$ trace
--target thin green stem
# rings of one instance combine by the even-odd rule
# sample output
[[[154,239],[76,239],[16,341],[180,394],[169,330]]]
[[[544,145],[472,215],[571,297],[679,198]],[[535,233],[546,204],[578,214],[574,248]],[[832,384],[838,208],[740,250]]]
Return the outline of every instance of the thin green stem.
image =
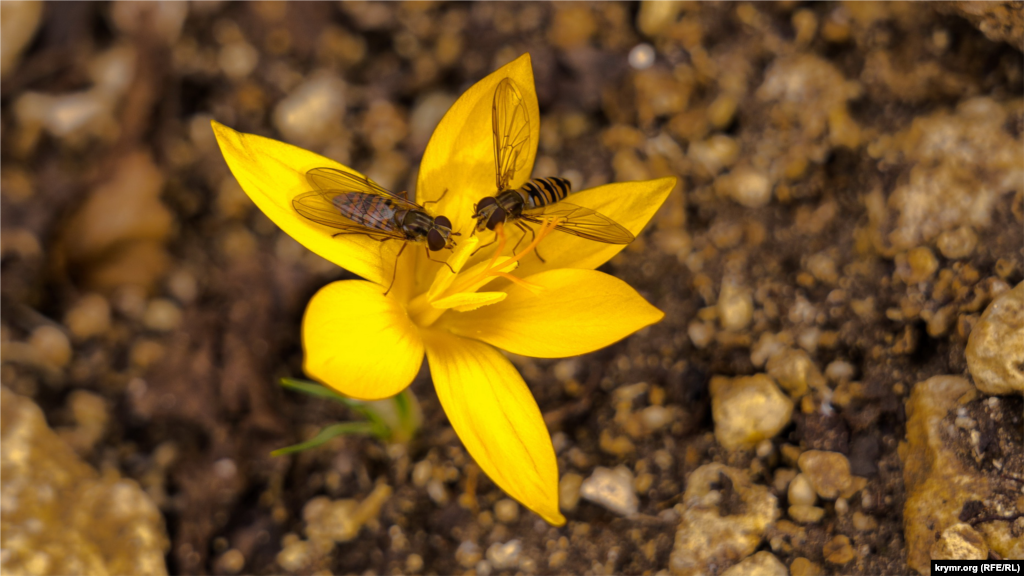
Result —
[[[380,437],[387,434],[387,431],[371,422],[362,421],[358,422],[349,422],[334,424],[323,429],[313,438],[305,442],[272,451],[271,456],[280,456],[315,448],[340,435],[372,435]]]
[[[349,408],[368,419],[377,426],[388,427],[382,418],[371,408],[367,406],[365,402],[347,397],[327,387],[313,382],[289,378],[282,378],[280,382],[283,387],[309,395],[335,401]]]

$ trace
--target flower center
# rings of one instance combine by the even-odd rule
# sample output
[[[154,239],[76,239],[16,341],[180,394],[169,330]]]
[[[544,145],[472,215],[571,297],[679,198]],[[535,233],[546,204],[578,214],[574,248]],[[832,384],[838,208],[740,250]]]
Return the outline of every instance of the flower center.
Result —
[[[504,293],[476,293],[479,289],[497,277],[502,277],[536,294],[540,292],[541,288],[509,273],[516,268],[521,260],[536,249],[540,242],[556,228],[559,219],[555,218],[544,222],[529,245],[521,252],[511,257],[502,257],[507,240],[502,223],[495,227],[498,245],[489,261],[475,266],[464,274],[459,274],[469,255],[465,253],[454,254],[448,264],[454,264],[455,276],[446,267],[440,270],[430,290],[414,298],[410,303],[407,310],[414,323],[421,327],[429,327],[446,311],[452,308],[463,311],[498,302],[504,299]],[[468,245],[462,249],[470,252],[474,246]]]

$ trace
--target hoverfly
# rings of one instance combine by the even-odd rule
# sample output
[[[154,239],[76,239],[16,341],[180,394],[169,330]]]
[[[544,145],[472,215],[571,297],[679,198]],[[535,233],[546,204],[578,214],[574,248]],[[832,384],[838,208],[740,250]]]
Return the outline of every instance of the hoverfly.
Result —
[[[428,259],[447,264],[430,258],[430,252],[453,248],[455,244],[453,237],[460,234],[452,232],[452,223],[444,215],[433,217],[420,205],[385,189],[365,176],[359,176],[336,169],[322,167],[309,170],[305,176],[315,190],[300,194],[291,201],[297,213],[314,222],[341,231],[332,235],[362,234],[383,243],[389,240],[398,240],[403,243],[396,257],[392,281],[384,295],[389,293],[394,284],[398,259],[409,242],[425,243]]]
[[[520,92],[511,78],[505,78],[497,85],[492,106],[492,124],[497,192],[495,196],[486,197],[474,206],[475,232],[481,232],[485,229],[492,230],[500,223],[512,222],[525,233],[537,234],[523,222],[542,224],[546,218],[558,218],[554,229],[586,239],[613,244],[628,244],[635,239],[634,235],[613,220],[591,209],[578,206],[564,201],[572,192],[570,182],[564,178],[552,177],[533,179],[517,189],[508,189],[517,171],[525,169],[526,157],[523,150],[530,140],[530,126],[527,109]]]

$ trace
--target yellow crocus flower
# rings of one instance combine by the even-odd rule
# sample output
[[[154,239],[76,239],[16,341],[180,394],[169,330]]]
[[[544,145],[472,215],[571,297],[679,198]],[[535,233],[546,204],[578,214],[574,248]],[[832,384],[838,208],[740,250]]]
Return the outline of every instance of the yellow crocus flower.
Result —
[[[430,261],[421,246],[410,246],[396,262],[399,242],[382,243],[358,234],[333,237],[334,230],[301,217],[292,207],[292,198],[311,189],[305,175],[310,169],[324,167],[355,172],[331,160],[279,141],[238,132],[214,121],[213,129],[230,170],[256,205],[289,235],[320,256],[366,279],[333,282],[320,290],[307,305],[302,328],[306,374],[350,397],[369,400],[390,397],[405,389],[418,373],[425,352],[438,397],[456,433],[484,472],[514,498],[556,526],[566,522],[558,507],[558,469],[550,437],[538,406],[521,376],[499,349],[530,357],[557,358],[579,355],[605,347],[662,318],[663,314],[621,280],[594,270],[624,248],[563,234],[545,223],[537,233],[546,263],[526,249],[514,257],[494,254],[488,248],[473,256],[480,237],[471,236],[473,206],[483,197],[495,194],[495,162],[492,147],[492,99],[497,84],[508,76],[523,92],[531,127],[525,167],[510,184],[518,188],[529,179],[537,147],[539,115],[530,60],[528,53],[479,81],[459,98],[439,123],[425,151],[418,176],[417,199],[434,215],[446,215],[462,234],[446,265]],[[610,217],[634,234],[639,234],[675,185],[674,177],[659,180],[611,184],[573,194],[570,201]],[[395,286],[385,295],[395,264]]]

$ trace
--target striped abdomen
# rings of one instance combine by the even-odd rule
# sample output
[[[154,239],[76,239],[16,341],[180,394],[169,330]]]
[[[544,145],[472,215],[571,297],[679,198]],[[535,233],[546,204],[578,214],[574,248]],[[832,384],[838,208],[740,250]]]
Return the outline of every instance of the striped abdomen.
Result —
[[[524,209],[528,210],[545,206],[558,202],[568,196],[571,192],[571,185],[568,180],[558,177],[547,177],[532,180],[515,190],[523,199],[525,204]]]
[[[385,231],[394,231],[397,227],[394,217],[396,212],[396,208],[393,202],[389,199],[370,194],[353,192],[340,194],[333,198],[333,203],[342,215],[365,227]]]

